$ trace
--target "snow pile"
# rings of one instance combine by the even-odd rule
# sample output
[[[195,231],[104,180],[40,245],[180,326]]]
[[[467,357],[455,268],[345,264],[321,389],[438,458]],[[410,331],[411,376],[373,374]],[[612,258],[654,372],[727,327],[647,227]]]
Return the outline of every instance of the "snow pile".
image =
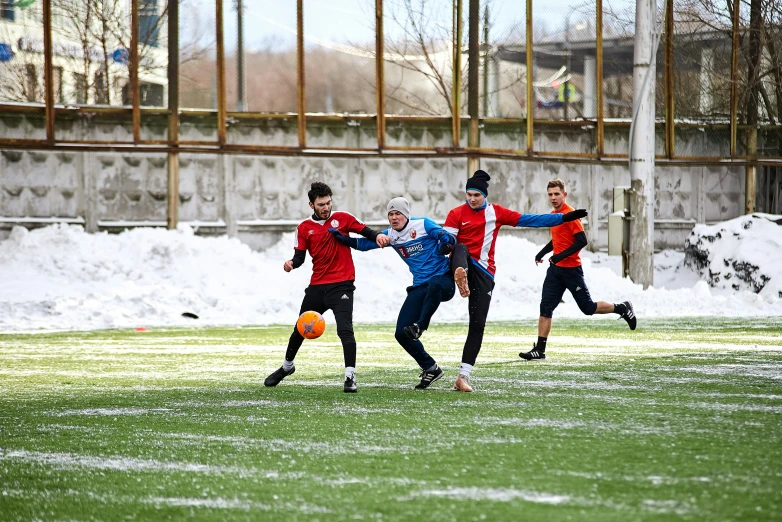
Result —
[[[711,287],[737,290],[747,290],[763,295],[782,296],[782,216],[756,213],[713,225],[696,225],[685,243],[685,264],[704,278]]]
[[[289,274],[282,271],[283,262],[292,256],[293,233],[285,234],[276,245],[262,252],[255,252],[237,239],[225,237],[209,238],[195,236],[186,225],[176,231],[138,228],[118,235],[88,234],[79,226],[55,225],[30,232],[18,226],[7,240],[0,243],[0,331],[191,325],[292,324],[298,314],[303,293],[312,272],[309,257],[303,266]],[[593,298],[613,302],[632,300],[639,317],[714,315],[729,316],[757,316],[782,315],[782,301],[776,293],[712,289],[683,264],[681,253],[665,252],[656,256],[656,281],[666,287],[645,290],[618,275],[620,259],[602,254],[583,253],[584,270]],[[498,271],[488,320],[537,319],[545,266],[535,266],[534,257],[541,247],[523,239],[505,235],[498,239],[496,255]],[[412,279],[407,267],[392,249],[353,253],[357,271],[355,322],[394,322]],[[457,295],[452,301],[443,304],[434,319],[439,322],[466,321],[468,303]],[[780,257],[779,245],[773,257],[761,244],[741,247],[746,259]],[[568,293],[556,313],[556,317],[582,317]],[[198,314],[198,321],[182,317],[183,311]],[[333,317],[329,312],[325,319],[333,325]]]

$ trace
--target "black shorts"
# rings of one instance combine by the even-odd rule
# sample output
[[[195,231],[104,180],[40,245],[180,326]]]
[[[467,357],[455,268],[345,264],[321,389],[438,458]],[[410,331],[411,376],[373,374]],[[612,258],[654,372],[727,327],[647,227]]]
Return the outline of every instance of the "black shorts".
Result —
[[[597,309],[597,305],[592,299],[585,282],[582,267],[561,267],[550,264],[544,281],[540,306],[540,316],[551,318],[554,310],[560,303],[566,289],[572,294],[581,311],[586,315],[593,315]]]
[[[345,281],[341,282],[308,286],[305,290],[305,296],[301,305],[300,314],[306,311],[315,311],[322,314],[328,310],[332,310],[337,318],[338,315],[347,314],[352,319],[354,292],[355,290],[354,281]]]

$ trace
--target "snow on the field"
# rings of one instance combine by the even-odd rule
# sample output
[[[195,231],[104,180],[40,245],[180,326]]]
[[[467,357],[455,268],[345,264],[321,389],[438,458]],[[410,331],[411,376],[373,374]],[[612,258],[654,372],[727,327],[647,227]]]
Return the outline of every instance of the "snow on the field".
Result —
[[[262,252],[255,252],[233,237],[208,238],[195,236],[191,228],[182,225],[177,231],[139,228],[116,235],[85,233],[79,225],[55,225],[31,231],[16,226],[8,239],[0,243],[0,331],[201,325],[238,325],[293,324],[312,271],[310,261],[290,274],[282,271],[283,262],[292,256],[293,233],[285,234],[277,244]],[[684,253],[665,251],[655,256],[655,287],[645,290],[620,276],[620,258],[588,253],[583,254],[586,279],[594,299],[615,302],[631,300],[640,319],[646,317],[719,316],[782,316],[782,298],[771,292],[756,293],[712,288],[683,263]],[[539,312],[540,293],[546,270],[545,265],[535,266],[534,257],[541,247],[526,240],[510,236],[500,236],[496,251],[498,271],[488,320],[537,319]],[[354,322],[394,322],[412,278],[406,266],[391,249],[353,253],[357,271]],[[457,295],[452,301],[443,304],[434,319],[440,322],[466,321],[468,303]],[[557,317],[582,317],[568,293],[555,313]],[[782,279],[782,263],[769,264],[763,261],[775,284]],[[193,312],[201,317],[197,320],[182,317],[182,312]],[[755,254],[745,247],[741,255],[751,260]],[[326,320],[333,323],[333,315],[326,313]],[[758,250],[758,255],[767,256],[768,252]]]

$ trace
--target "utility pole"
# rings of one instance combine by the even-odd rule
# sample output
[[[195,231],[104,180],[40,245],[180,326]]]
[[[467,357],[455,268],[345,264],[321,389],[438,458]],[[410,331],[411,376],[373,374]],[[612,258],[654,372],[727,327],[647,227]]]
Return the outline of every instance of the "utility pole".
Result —
[[[480,65],[480,0],[469,0],[469,26],[468,31],[469,35],[468,66],[468,111],[469,117],[468,148],[477,149],[480,145],[479,122],[479,101],[480,91],[479,87]],[[479,168],[479,157],[472,155],[468,155],[468,176]]]
[[[484,10],[483,53],[484,58],[483,67],[483,117],[487,119],[490,115],[489,110],[489,68],[490,58],[489,35],[489,10],[487,5]]]
[[[630,158],[631,189],[630,202],[631,217],[630,234],[629,273],[633,282],[647,288],[653,284],[654,268],[653,258],[654,240],[654,226],[655,110],[656,70],[655,25],[656,5],[654,0],[636,0],[636,22],[634,42],[633,92],[634,120],[632,128]]]
[[[245,62],[243,46],[243,0],[235,0],[235,5],[237,13],[237,102],[236,107],[237,111],[246,111],[247,107],[245,99]]]

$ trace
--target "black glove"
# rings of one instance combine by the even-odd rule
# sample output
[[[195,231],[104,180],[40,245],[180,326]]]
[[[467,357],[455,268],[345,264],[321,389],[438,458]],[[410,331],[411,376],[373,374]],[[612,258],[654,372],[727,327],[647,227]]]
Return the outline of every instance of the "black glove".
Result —
[[[560,254],[556,255],[552,255],[549,259],[550,263],[554,265],[563,260],[563,256]]]
[[[587,209],[578,209],[563,215],[563,222],[568,222],[583,218],[589,215]]]
[[[442,242],[439,246],[439,252],[444,256],[448,256],[453,251],[454,245],[448,242]]]
[[[328,232],[332,234],[335,239],[342,244],[347,246],[351,246],[351,238],[342,234],[338,229],[334,228],[328,228]]]

